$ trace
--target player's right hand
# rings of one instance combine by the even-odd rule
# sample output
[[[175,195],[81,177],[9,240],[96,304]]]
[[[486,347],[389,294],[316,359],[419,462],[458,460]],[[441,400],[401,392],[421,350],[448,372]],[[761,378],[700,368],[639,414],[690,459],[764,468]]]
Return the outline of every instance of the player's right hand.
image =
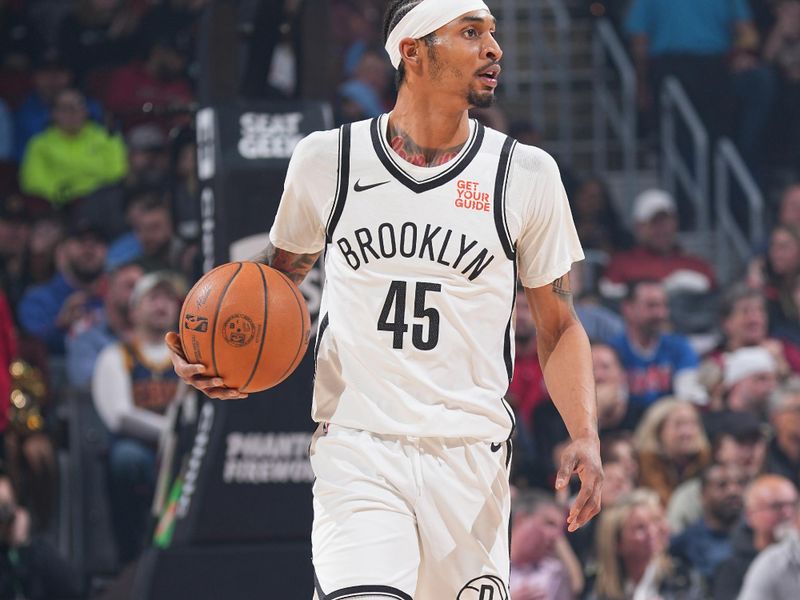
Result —
[[[206,369],[205,365],[189,363],[183,350],[179,335],[175,332],[168,332],[164,338],[170,350],[170,356],[176,373],[187,384],[194,387],[209,397],[224,400],[246,398],[248,395],[235,389],[226,387],[222,378],[215,376],[205,376]]]

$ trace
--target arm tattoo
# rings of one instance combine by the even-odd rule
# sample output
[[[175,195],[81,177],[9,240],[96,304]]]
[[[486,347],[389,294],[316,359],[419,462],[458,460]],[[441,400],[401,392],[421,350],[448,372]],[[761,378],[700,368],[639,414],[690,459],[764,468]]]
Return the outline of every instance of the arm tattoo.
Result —
[[[555,294],[566,302],[573,317],[578,318],[574,308],[573,298],[573,294],[569,286],[569,275],[567,274],[555,280],[552,285],[552,289]]]
[[[260,253],[251,259],[254,262],[258,262],[269,265],[273,268],[286,274],[295,284],[299,285],[311,269],[321,253],[307,254],[295,254],[275,247],[268,241],[266,248]]]
[[[408,162],[417,166],[430,167],[441,165],[453,159],[465,144],[460,144],[447,149],[431,148],[425,148],[420,146],[412,139],[408,133],[394,126],[390,122],[387,132],[388,141],[393,150],[401,157]]]

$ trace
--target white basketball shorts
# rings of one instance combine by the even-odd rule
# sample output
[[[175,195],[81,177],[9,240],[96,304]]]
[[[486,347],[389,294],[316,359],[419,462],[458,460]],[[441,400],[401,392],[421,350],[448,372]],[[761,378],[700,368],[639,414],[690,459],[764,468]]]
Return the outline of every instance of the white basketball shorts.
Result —
[[[368,598],[406,600],[508,600],[510,499],[508,477],[511,454],[511,443],[494,444],[470,439],[382,436],[332,425],[322,425],[315,434],[311,449],[311,462],[316,478],[314,485],[314,519],[312,539],[316,600]]]

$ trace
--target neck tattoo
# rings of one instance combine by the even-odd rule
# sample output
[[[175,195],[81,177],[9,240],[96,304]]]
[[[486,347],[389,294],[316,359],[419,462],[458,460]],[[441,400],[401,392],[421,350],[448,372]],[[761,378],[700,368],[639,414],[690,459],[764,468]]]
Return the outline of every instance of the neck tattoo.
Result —
[[[390,123],[387,130],[387,139],[392,149],[402,158],[413,165],[425,167],[435,167],[443,164],[455,158],[466,142],[449,148],[425,148],[420,146],[412,139],[408,133],[394,126]]]

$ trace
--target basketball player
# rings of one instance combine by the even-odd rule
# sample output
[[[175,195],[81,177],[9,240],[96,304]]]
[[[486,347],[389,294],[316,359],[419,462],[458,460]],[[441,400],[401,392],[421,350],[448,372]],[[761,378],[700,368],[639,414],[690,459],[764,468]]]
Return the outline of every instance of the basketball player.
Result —
[[[589,342],[573,311],[568,274],[573,262],[583,257],[555,161],[540,149],[523,145],[468,118],[468,109],[492,104],[502,52],[494,38],[495,20],[482,0],[393,0],[385,18],[386,48],[398,72],[399,96],[391,114],[308,136],[299,144],[291,160],[282,199],[263,260],[299,283],[324,250],[326,278],[315,351],[316,367],[313,418],[320,424],[312,442],[311,461],[315,473],[312,545],[317,600],[337,598],[427,600],[508,600],[509,467],[514,416],[503,398],[513,370],[513,313],[517,277],[522,282],[536,323],[538,346],[547,386],[572,435],[555,484],[562,489],[576,472],[582,487],[566,521],[573,531],[599,512],[601,473]],[[243,398],[218,378],[203,376],[203,366],[186,364],[173,333],[175,370],[188,382],[215,399]]]

